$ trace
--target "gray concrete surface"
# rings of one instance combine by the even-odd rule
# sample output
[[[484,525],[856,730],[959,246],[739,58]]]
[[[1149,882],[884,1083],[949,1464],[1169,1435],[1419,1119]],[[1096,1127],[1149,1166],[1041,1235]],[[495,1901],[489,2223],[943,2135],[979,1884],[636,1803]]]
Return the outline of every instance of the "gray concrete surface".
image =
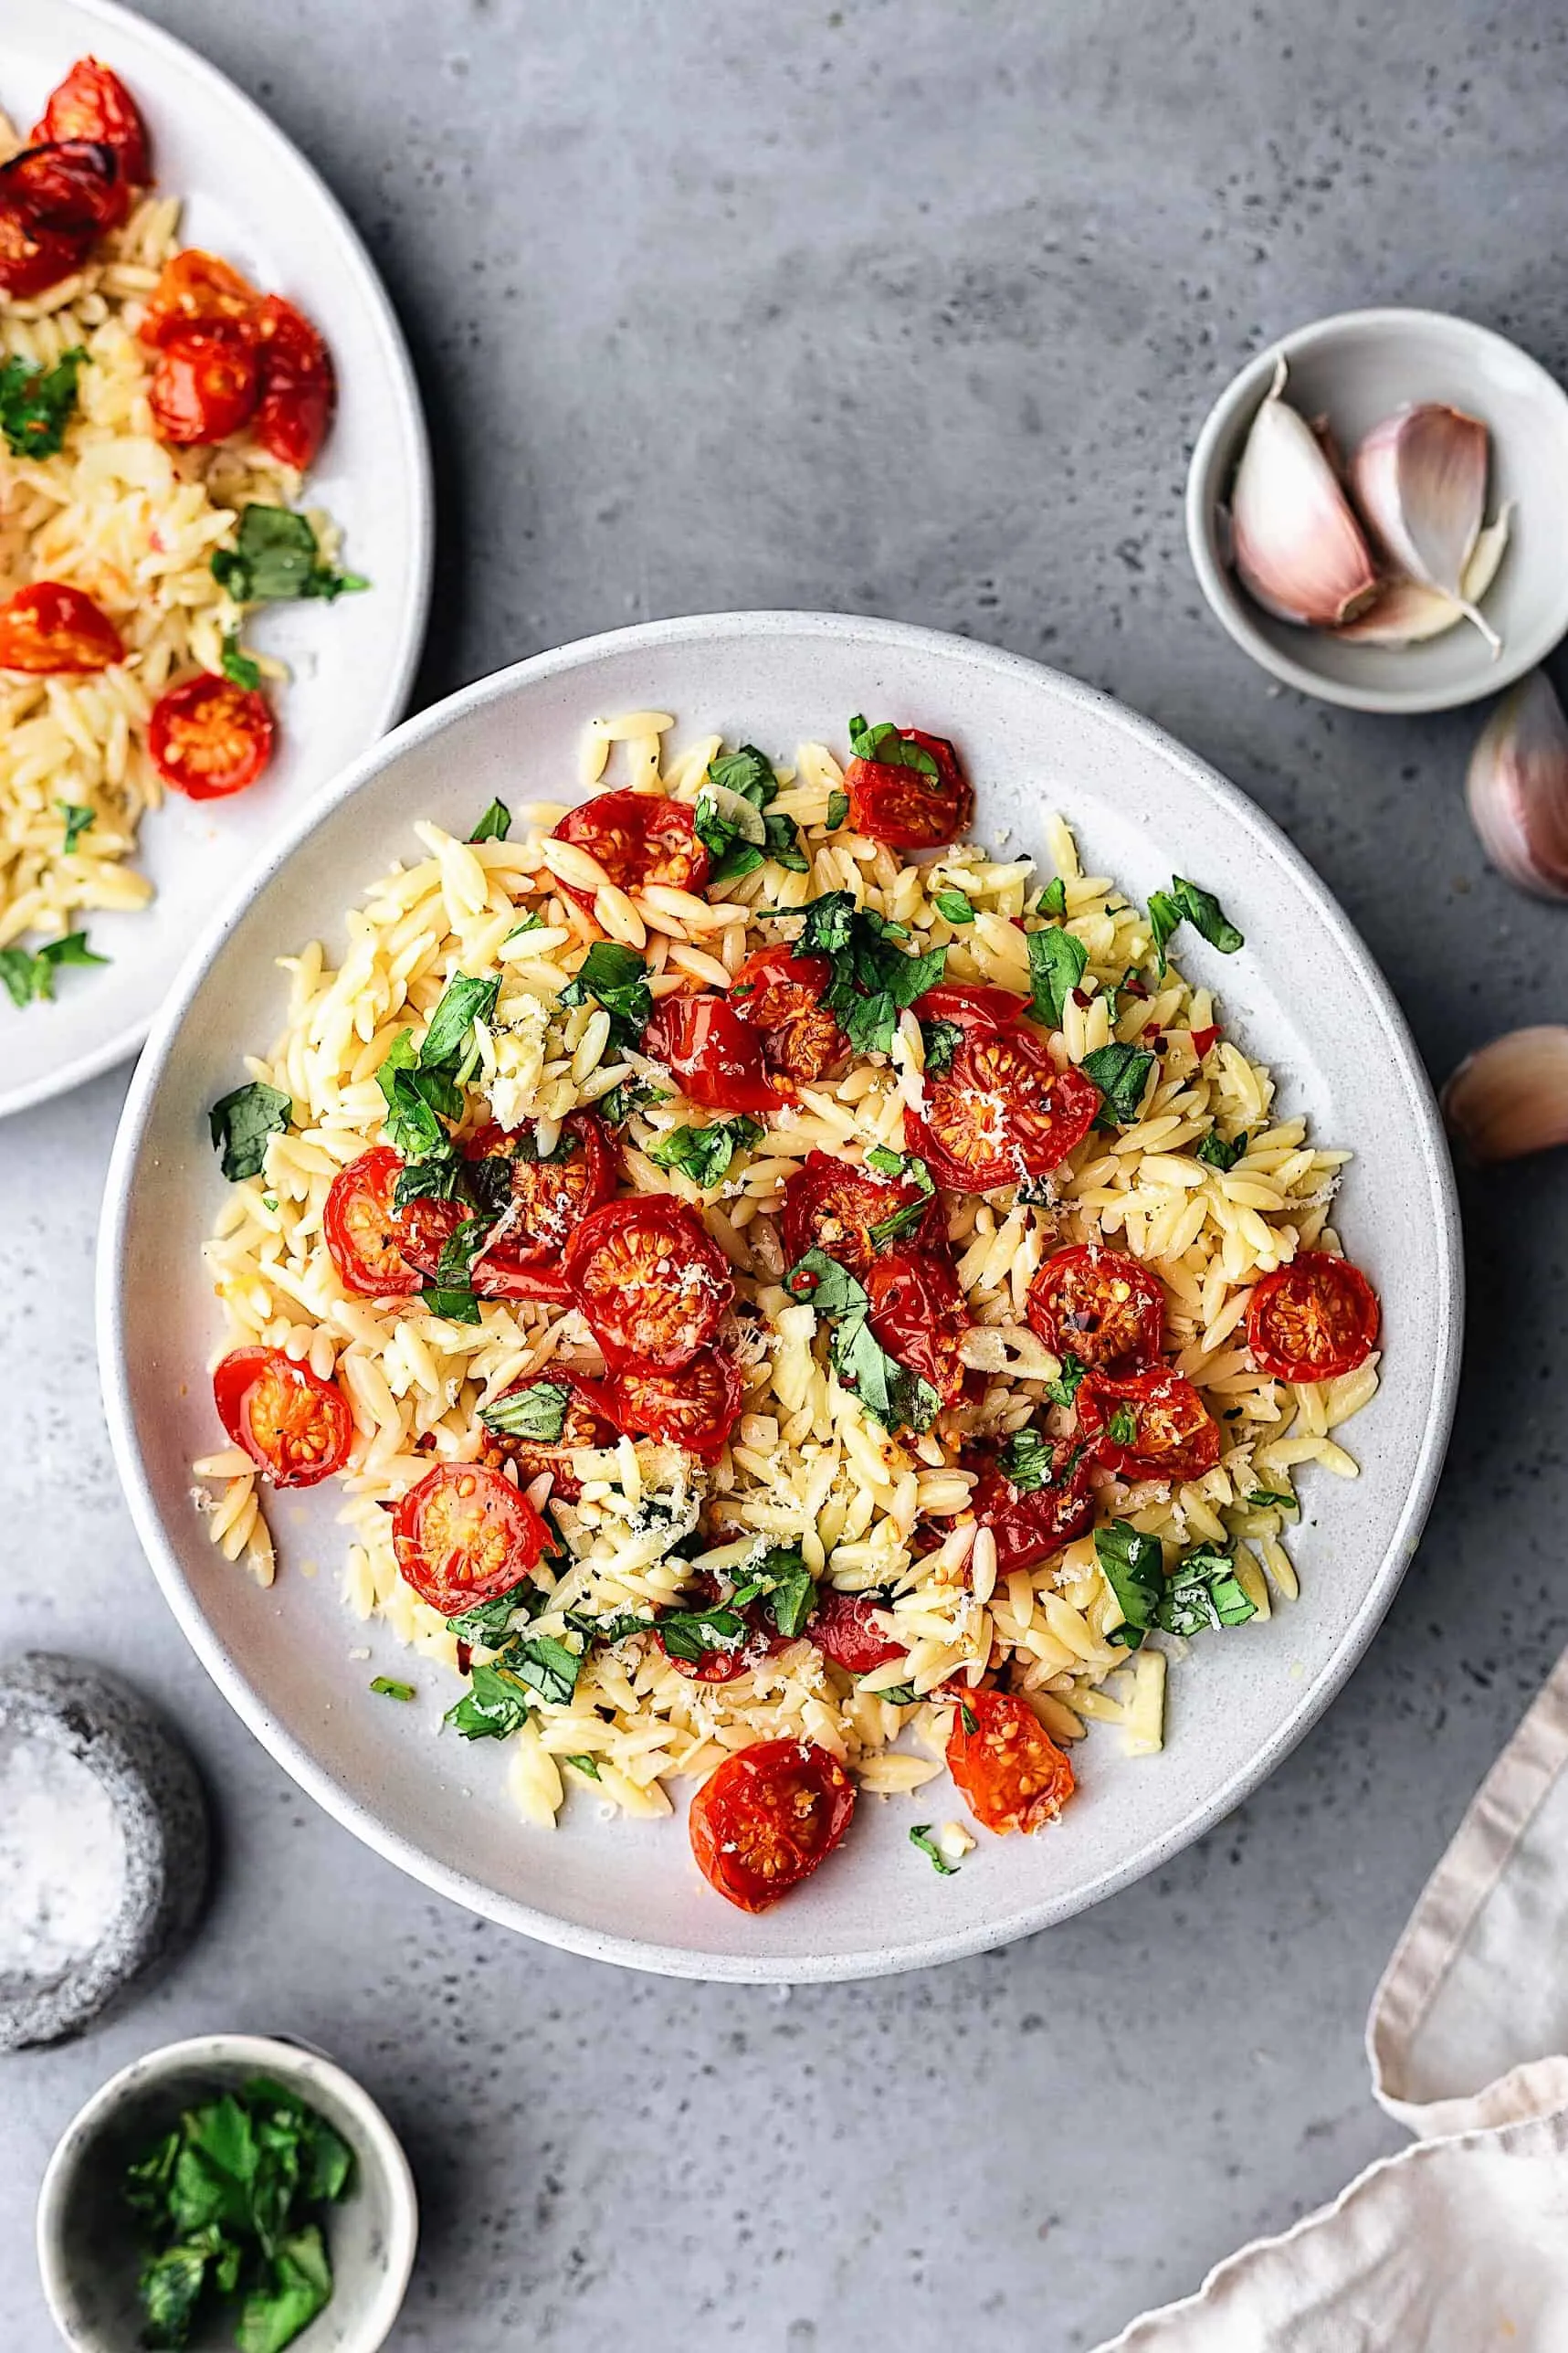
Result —
[[[654,6],[625,0],[276,0],[247,9],[157,0],[148,13],[208,50],[319,162],[362,225],[410,329],[440,455],[446,537],[425,697],[543,644],[641,617],[736,605],[830,606],[889,613],[993,638],[1104,684],[1181,733],[1268,806],[1338,892],[1394,982],[1436,1077],[1489,1031],[1560,1012],[1561,914],[1514,897],[1483,865],[1458,797],[1472,719],[1379,723],[1273,692],[1205,616],[1183,552],[1179,497],[1187,449],[1212,392],[1269,334],[1327,310],[1394,301],[1458,308],[1568,364],[1565,25],[1545,0],[1174,5],[865,0]],[[1474,1306],[1459,1430],[1427,1541],[1380,1641],[1330,1717],[1244,1811],[1164,1873],[1068,1927],[987,1959],[904,1980],[779,1994],[641,1980],[518,1942],[426,1896],[319,1815],[239,1728],[185,1651],[142,1561],[117,1493],[97,1403],[89,1299],[97,1200],[123,1082],[111,1079],[0,1132],[1,1646],[70,1647],[123,1666],[187,1728],[222,1811],[223,1882],[201,1942],[154,1998],[80,2045],[0,2063],[0,2346],[45,2353],[27,2238],[37,2173],[68,2113],[112,2067],[157,2039],[235,2022],[308,2034],[366,2076],[409,2139],[427,2219],[399,2353],[779,2348],[1086,2348],[1257,2232],[1281,2228],[1399,2138],[1372,2105],[1359,2039],[1368,1997],[1408,1906],[1484,1769],[1568,1634],[1560,1546],[1568,1223],[1560,1164],[1522,1167],[1467,1189]]]

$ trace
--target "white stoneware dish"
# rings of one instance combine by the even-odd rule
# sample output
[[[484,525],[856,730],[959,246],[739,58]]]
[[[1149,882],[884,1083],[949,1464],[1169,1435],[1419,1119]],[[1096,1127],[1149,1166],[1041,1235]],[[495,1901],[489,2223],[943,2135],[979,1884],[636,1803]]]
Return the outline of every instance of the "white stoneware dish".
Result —
[[[405,2297],[418,2236],[417,2196],[406,2157],[384,2115],[363,2087],[326,2055],[286,2039],[216,2031],[155,2050],[120,2071],[94,2094],[68,2126],[46,2168],[37,2211],[37,2250],[46,2300],[64,2342],[77,2353],[122,2353],[140,2342],[135,2222],[121,2194],[125,2168],[194,2104],[265,2074],[308,2102],[338,2131],[355,2154],[355,2177],[345,2199],[328,2210],[324,2227],[334,2282],[331,2303],[294,2342],[295,2353],[377,2353],[391,2332]],[[202,2334],[192,2353],[232,2343],[232,2332],[216,2327]]]
[[[1351,708],[1384,714],[1413,714],[1464,705],[1500,691],[1542,660],[1568,631],[1568,395],[1536,362],[1500,334],[1461,318],[1418,310],[1380,309],[1332,316],[1290,332],[1261,353],[1227,385],[1202,427],[1187,476],[1186,526],[1191,555],[1207,603],[1233,639],[1275,677],[1304,692]],[[1245,440],[1282,353],[1289,366],[1287,398],[1309,419],[1325,414],[1347,453],[1375,425],[1409,403],[1444,402],[1481,418],[1492,437],[1488,521],[1506,501],[1514,507],[1509,544],[1482,608],[1503,642],[1497,659],[1479,632],[1467,623],[1423,644],[1395,649],[1343,643],[1330,632],[1274,619],[1251,599],[1222,554],[1224,508]]]
[[[158,896],[143,912],[89,917],[90,943],[111,965],[61,973],[56,1000],[18,1011],[0,997],[0,1116],[49,1098],[111,1067],[139,1047],[179,965],[213,906],[302,813],[321,786],[392,725],[405,703],[425,630],[433,556],[433,505],[427,443],[410,363],[390,304],[357,234],[322,180],[247,97],[176,39],[109,0],[0,0],[0,108],[25,126],[76,58],[92,52],[121,73],[147,117],[160,186],[187,197],[182,231],[188,242],[216,248],[261,284],[288,293],[320,323],[332,348],[340,390],[335,423],[304,495],[343,526],[343,564],[370,578],[371,590],[339,600],[283,605],[258,617],[247,636],[289,663],[293,676],[279,700],[279,755],[259,784],[230,801],[195,805],[174,795],[143,821],[135,864],[151,877]]]
[[[340,1820],[419,1879],[493,1918],[579,1952],[670,1973],[748,1979],[839,1978],[921,1966],[997,1945],[1067,1916],[1163,1862],[1241,1800],[1301,1736],[1343,1682],[1389,1604],[1425,1521],[1448,1431],[1458,1361],[1461,1271],[1450,1164],[1426,1081],[1394,1000],[1348,922],[1297,852],[1245,797],[1160,732],[1089,689],[1011,655],[891,622],[765,612],[652,623],[537,656],[414,718],[343,776],[215,923],[185,968],[135,1076],[110,1172],[100,1263],[100,1339],[109,1425],[139,1532],[172,1608],[213,1676],[268,1748]],[[465,833],[490,797],[575,797],[580,731],[594,715],[651,706],[678,714],[681,733],[721,732],[788,755],[804,736],[842,744],[847,713],[862,710],[955,738],[978,788],[978,836],[1039,849],[1044,811],[1063,808],[1078,825],[1088,866],[1142,897],[1178,871],[1216,891],[1249,943],[1231,960],[1197,948],[1187,967],[1220,989],[1226,1022],[1275,1068],[1284,1105],[1358,1154],[1344,1190],[1342,1227],[1385,1303],[1385,1387],[1349,1436],[1365,1468],[1359,1483],[1315,1479],[1297,1547],[1304,1599],[1265,1626],[1199,1647],[1173,1677],[1167,1751],[1153,1762],[1125,1759],[1115,1734],[1093,1736],[1079,1758],[1082,1790],[1049,1835],[984,1841],[955,1876],[939,1880],[908,1841],[910,1807],[867,1799],[835,1864],[759,1919],[731,1909],[691,1864],[682,1822],[609,1823],[576,1799],[554,1836],[521,1826],[503,1794],[504,1757],[433,1737],[449,1691],[424,1671],[417,1704],[389,1708],[366,1685],[407,1655],[382,1638],[373,1664],[348,1659],[366,1631],[341,1611],[333,1567],[345,1542],[330,1490],[269,1500],[282,1567],[265,1595],[211,1547],[191,1500],[190,1459],[216,1442],[207,1370],[221,1332],[197,1250],[225,1193],[206,1133],[207,1105],[235,1083],[246,1049],[269,1046],[286,1005],[276,957],[315,936],[341,944],[345,908],[394,858],[413,855],[410,824],[426,815]],[[918,1812],[939,1821],[962,1809],[943,1781],[921,1791]]]

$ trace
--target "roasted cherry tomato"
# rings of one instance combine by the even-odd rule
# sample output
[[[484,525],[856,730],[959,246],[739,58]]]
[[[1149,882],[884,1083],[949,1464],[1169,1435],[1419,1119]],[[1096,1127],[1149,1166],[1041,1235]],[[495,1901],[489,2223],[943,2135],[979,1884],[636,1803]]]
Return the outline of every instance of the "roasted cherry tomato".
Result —
[[[995,1832],[1035,1832],[1056,1819],[1075,1788],[1070,1760],[1044,1730],[1026,1701],[1019,1695],[991,1689],[975,1689],[957,1695],[946,1757],[949,1771],[977,1821]]]
[[[335,378],[328,346],[309,319],[283,298],[269,294],[258,304],[251,322],[261,369],[261,396],[255,418],[255,437],[267,452],[281,462],[302,471],[313,463],[325,438],[335,401]]]
[[[535,1262],[530,1253],[511,1250],[504,1239],[470,1262],[468,1286],[480,1298],[563,1303],[570,1295],[567,1281],[558,1265]],[[411,1201],[399,1216],[398,1240],[401,1251],[425,1284],[440,1286],[440,1261],[447,1244],[472,1213],[468,1203],[423,1198]]]
[[[1028,1294],[1027,1321],[1058,1356],[1073,1356],[1085,1366],[1122,1374],[1147,1371],[1159,1358],[1164,1311],[1164,1288],[1157,1277],[1130,1254],[1088,1244],[1062,1250],[1046,1261],[1036,1274]]]
[[[47,227],[89,239],[122,219],[128,204],[117,151],[103,142],[76,139],[33,145],[0,166],[0,201],[17,205]]]
[[[832,1662],[849,1673],[861,1676],[906,1654],[903,1645],[889,1640],[878,1622],[874,1605],[863,1596],[847,1593],[831,1587],[818,1587],[816,1609],[806,1629],[806,1636]]]
[[[538,1514],[505,1476],[479,1463],[443,1462],[435,1467],[401,1498],[393,1515],[393,1544],[400,1573],[420,1598],[448,1618],[503,1593],[531,1574],[547,1548],[550,1534]]]
[[[318,1377],[307,1364],[294,1362],[281,1349],[250,1345],[229,1353],[214,1370],[214,1395],[218,1415],[230,1440],[245,1451],[278,1487],[312,1486],[343,1466],[353,1440],[353,1424],[350,1409],[335,1381]]]
[[[973,819],[974,797],[951,742],[913,729],[900,729],[902,739],[926,752],[935,772],[881,760],[852,759],[844,779],[850,803],[849,822],[855,830],[897,849],[929,849],[963,839]]]
[[[834,1014],[824,1008],[820,1001],[832,977],[829,959],[816,955],[797,955],[785,944],[755,952],[742,964],[732,985],[730,1000],[743,1020],[759,1033],[767,1067],[789,1080],[808,1082],[820,1078],[847,1053],[847,1043]]]
[[[661,1634],[658,1644],[671,1666],[685,1679],[709,1684],[728,1683],[754,1669],[763,1660],[789,1647],[789,1638],[783,1636],[766,1620],[760,1598],[739,1613],[747,1628],[745,1637],[729,1647],[716,1646],[692,1661],[668,1650]],[[718,1609],[731,1607],[721,1597],[718,1581],[710,1572],[700,1572],[693,1581],[693,1593],[682,1607]]]
[[[17,590],[0,606],[0,669],[42,675],[100,670],[124,659],[125,649],[118,628],[90,596],[70,585],[41,581]]]
[[[1095,1505],[1086,1459],[1067,1444],[1058,1442],[1053,1450],[1052,1483],[1023,1492],[1015,1486],[996,1457],[987,1456],[971,1498],[977,1523],[991,1530],[995,1543],[999,1576],[1035,1567],[1087,1532],[1093,1520]]]
[[[552,1441],[523,1438],[499,1431],[489,1433],[485,1460],[489,1467],[497,1468],[507,1459],[517,1464],[520,1482],[526,1486],[543,1472],[551,1473],[553,1496],[572,1503],[581,1495],[583,1482],[573,1466],[575,1453],[584,1450],[600,1450],[614,1444],[616,1433],[601,1384],[554,1365],[515,1383],[497,1402],[542,1388],[565,1388],[567,1395],[560,1438]]]
[[[792,1099],[793,1089],[769,1073],[760,1034],[736,1013],[726,997],[717,995],[668,997],[658,1005],[643,1036],[642,1050],[649,1059],[666,1065],[689,1100],[707,1107],[731,1113],[769,1113]]]
[[[148,731],[148,748],[163,779],[188,798],[198,801],[231,796],[247,787],[261,775],[272,755],[275,727],[265,696],[216,674],[203,673],[170,688],[153,706]]]
[[[424,1279],[405,1256],[402,1246],[404,1213],[395,1208],[395,1186],[405,1165],[395,1150],[378,1145],[339,1170],[328,1192],[323,1219],[324,1237],[341,1279],[348,1290],[367,1296],[405,1296],[419,1291]]]
[[[29,134],[30,146],[47,142],[85,141],[107,144],[115,151],[121,178],[128,189],[146,185],[152,177],[146,129],[141,112],[122,81],[112,70],[89,55],[77,61],[48,100],[43,116]]]
[[[958,1025],[967,1035],[1003,1029],[1017,1024],[1026,1013],[1029,1000],[1010,991],[988,985],[943,984],[928,991],[915,1001],[913,1010],[923,1024],[944,1022]]]
[[[711,862],[708,849],[696,833],[692,809],[686,805],[625,788],[601,794],[571,810],[554,828],[555,837],[584,849],[596,860],[615,884],[630,892],[650,883],[699,893],[707,881]],[[561,887],[591,914],[595,893],[564,883]]]
[[[576,1113],[566,1118],[550,1158],[537,1158],[536,1129],[532,1122],[511,1133],[492,1122],[464,1140],[462,1149],[468,1159],[504,1158],[510,1161],[511,1190],[508,1228],[501,1240],[483,1262],[503,1267],[556,1261],[568,1237],[584,1218],[614,1194],[617,1164],[604,1125],[593,1113]]]
[[[879,1250],[891,1247],[941,1251],[946,1245],[946,1220],[936,1196],[926,1197],[920,1217],[891,1241],[873,1240],[874,1229],[922,1200],[919,1187],[908,1177],[884,1178],[827,1154],[813,1151],[787,1181],[784,1195],[783,1238],[791,1267],[813,1249],[820,1249],[863,1281]]]
[[[160,347],[147,394],[155,432],[163,441],[181,447],[218,443],[241,428],[256,410],[260,380],[257,358],[247,342],[222,332],[186,329],[170,336]]]
[[[959,1350],[973,1321],[950,1261],[931,1250],[897,1247],[874,1259],[864,1279],[870,1304],[868,1321],[873,1336],[889,1355],[930,1383],[945,1405],[952,1403],[963,1391],[965,1369]]]
[[[1352,1262],[1326,1251],[1300,1251],[1293,1261],[1263,1276],[1250,1293],[1246,1333],[1255,1365],[1268,1377],[1296,1383],[1317,1383],[1349,1373],[1363,1363],[1375,1345],[1381,1319],[1378,1299],[1366,1277]]]
[[[714,1461],[729,1440],[740,1414],[745,1389],[738,1366],[727,1350],[709,1347],[676,1371],[626,1365],[610,1382],[607,1392],[609,1409],[621,1431],[683,1448],[704,1461]]]
[[[1120,1379],[1089,1373],[1079,1386],[1077,1397],[1079,1430],[1099,1462],[1123,1478],[1178,1482],[1198,1478],[1215,1466],[1222,1449],[1222,1435],[1189,1379],[1173,1372],[1157,1370]]]
[[[194,329],[248,339],[261,298],[255,288],[222,258],[191,247],[177,253],[167,262],[148,301],[139,332],[142,341],[157,348],[172,337]]]
[[[762,1912],[808,1876],[843,1839],[855,1807],[855,1788],[837,1758],[812,1744],[784,1739],[760,1743],[727,1758],[701,1788],[690,1807],[689,1831],[694,1859],[716,1891],[747,1913]]]
[[[1017,1184],[1025,1176],[1049,1174],[1088,1134],[1100,1108],[1100,1092],[1074,1067],[1058,1072],[1038,1034],[1016,1025],[972,1029],[955,1052],[949,1073],[925,1079],[925,1116],[905,1111],[905,1145],[923,1157],[936,1181],[955,1189],[974,1191]]]
[[[574,1296],[612,1367],[679,1369],[712,1342],[734,1291],[727,1262],[692,1208],[667,1195],[632,1197],[605,1204],[576,1227],[567,1244],[563,1263]]]
[[[21,301],[39,296],[81,268],[91,241],[90,232],[63,230],[50,227],[25,204],[0,195],[0,293]]]

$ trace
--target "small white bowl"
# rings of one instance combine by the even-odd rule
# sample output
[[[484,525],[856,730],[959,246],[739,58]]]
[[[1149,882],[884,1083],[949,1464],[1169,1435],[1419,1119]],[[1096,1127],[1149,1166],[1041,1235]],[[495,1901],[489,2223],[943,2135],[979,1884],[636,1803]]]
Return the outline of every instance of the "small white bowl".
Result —
[[[1268,345],[1231,382],[1207,416],[1187,475],[1186,525],[1191,554],[1206,600],[1232,638],[1274,676],[1309,694],[1352,709],[1409,715],[1465,705],[1504,689],[1542,660],[1568,631],[1568,396],[1537,363],[1503,337],[1461,318],[1418,310],[1378,309],[1341,314],[1310,324]],[[1223,555],[1220,518],[1246,437],[1282,353],[1289,366],[1288,399],[1306,417],[1325,415],[1347,453],[1375,425],[1406,404],[1439,401],[1481,418],[1492,437],[1488,521],[1505,501],[1514,504],[1510,543],[1483,608],[1504,645],[1496,659],[1476,628],[1463,622],[1441,637],[1404,649],[1346,644],[1324,630],[1276,620],[1251,599]]]
[[[356,2082],[323,2054],[292,2042],[239,2033],[212,2033],[148,2052],[110,2078],[74,2117],[50,2158],[41,2186],[37,2216],[37,2248],[46,2300],[65,2343],[79,2353],[128,2353],[142,2341],[136,2284],[139,2250],[136,2220],[121,2195],[125,2168],[192,2103],[264,2074],[308,2101],[349,2142],[356,2162],[350,2194],[329,2210],[324,2226],[335,2284],[330,2304],[294,2342],[295,2353],[376,2353],[386,2340],[404,2301],[417,2240],[417,2195],[405,2152],[382,2111]],[[227,2325],[195,2338],[192,2351],[233,2341]]]

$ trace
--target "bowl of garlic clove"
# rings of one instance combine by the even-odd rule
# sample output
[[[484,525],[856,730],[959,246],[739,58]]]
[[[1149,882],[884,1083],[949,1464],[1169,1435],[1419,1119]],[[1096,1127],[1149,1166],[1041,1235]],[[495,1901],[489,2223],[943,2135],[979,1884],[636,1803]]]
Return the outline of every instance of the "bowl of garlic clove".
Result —
[[[1339,314],[1295,331],[1262,351],[1227,386],[1204,423],[1189,470],[1186,506],[1188,544],[1206,600],[1232,638],[1279,681],[1340,706],[1407,715],[1457,707],[1500,691],[1535,666],[1568,632],[1568,395],[1528,355],[1499,334],[1457,316],[1415,310],[1384,309]]]

